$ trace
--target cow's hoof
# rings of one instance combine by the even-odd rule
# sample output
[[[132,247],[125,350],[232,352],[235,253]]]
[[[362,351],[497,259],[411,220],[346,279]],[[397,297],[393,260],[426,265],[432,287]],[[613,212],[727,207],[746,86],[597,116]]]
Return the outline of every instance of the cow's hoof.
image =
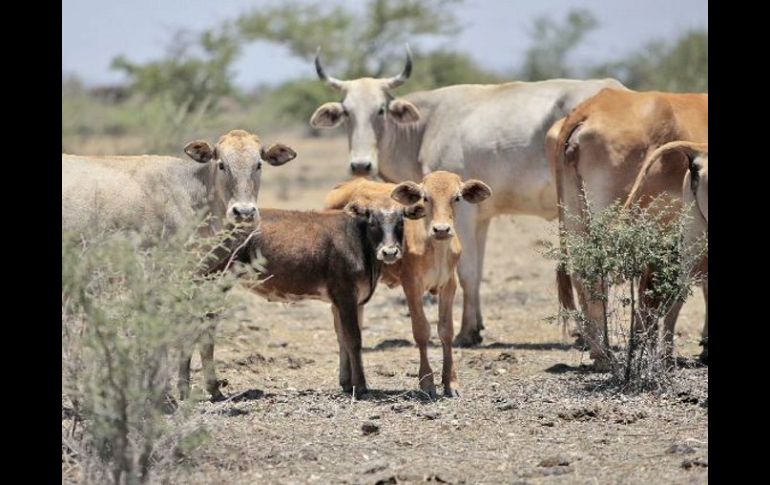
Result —
[[[704,348],[699,356],[699,361],[704,364],[708,366],[708,341],[707,339],[703,339],[700,343],[700,345]]]
[[[340,387],[341,386],[344,393],[351,394],[353,390],[353,386],[350,384],[344,383],[340,383]]]
[[[610,372],[611,368],[609,359],[605,358],[594,358],[593,369],[597,372]]]
[[[457,388],[456,388],[452,386],[445,386],[444,391],[444,396],[448,398],[459,398],[460,396],[459,392],[458,392]]]
[[[216,392],[211,393],[210,402],[220,402],[226,400],[226,397],[218,390],[216,390]]]
[[[453,347],[466,348],[474,347],[480,345],[483,340],[479,330],[466,333],[461,333],[456,336],[453,342]]]
[[[369,394],[369,390],[365,385],[361,386],[356,386],[352,389],[351,393],[353,394],[353,399],[357,399],[365,397]]]

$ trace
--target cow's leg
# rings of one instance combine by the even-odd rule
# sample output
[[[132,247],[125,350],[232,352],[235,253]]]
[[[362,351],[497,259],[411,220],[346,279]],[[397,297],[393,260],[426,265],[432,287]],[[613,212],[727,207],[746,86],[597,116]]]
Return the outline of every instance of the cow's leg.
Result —
[[[684,299],[677,299],[667,313],[664,319],[664,329],[663,340],[664,346],[663,351],[663,355],[666,368],[670,369],[674,367],[674,339],[675,327],[679,314],[684,303]]]
[[[609,370],[609,349],[604,307],[600,297],[607,297],[607,290],[606,285],[595,284],[590,286],[577,276],[573,276],[574,285],[582,311],[587,321],[580,330],[586,340],[589,347],[589,355],[594,361],[595,367],[599,370]]]
[[[194,341],[188,345],[184,344],[180,346],[180,350],[178,376],[177,388],[179,394],[180,400],[184,400],[188,399],[190,392],[190,372],[192,353],[194,349],[195,343]]]
[[[442,343],[443,353],[442,381],[444,388],[444,395],[450,397],[455,397],[459,396],[459,387],[453,361],[452,340],[454,334],[452,309],[457,285],[454,274],[448,281],[441,289],[439,293],[439,310],[438,333]]]
[[[418,376],[420,389],[429,395],[433,399],[437,398],[432,369],[429,363],[427,352],[427,347],[430,337],[430,326],[424,312],[422,297],[423,291],[423,287],[420,280],[410,275],[405,275],[402,279],[402,285],[409,309],[412,326],[413,336],[419,351],[420,361]]]
[[[458,347],[471,347],[480,344],[483,340],[480,334],[479,316],[481,312],[480,305],[480,294],[481,270],[479,266],[481,259],[477,236],[478,210],[475,205],[467,204],[458,204],[457,209],[456,231],[462,245],[463,251],[459,261],[458,269],[460,281],[463,291],[463,309],[461,329],[454,341],[454,345]]]
[[[704,327],[702,333],[701,345],[704,346],[699,358],[703,363],[708,363],[708,275],[706,275],[703,281],[702,288],[705,302],[706,306]]]
[[[337,309],[336,305],[332,304],[332,312],[334,320],[335,334],[336,332],[339,348],[339,383],[344,392],[352,392],[351,370],[349,354],[345,345],[343,333],[340,321],[339,311]]]
[[[220,392],[220,387],[227,387],[227,380],[218,380],[216,375],[214,357],[214,344],[215,324],[210,324],[203,332],[200,339],[200,353],[202,364],[205,386],[206,390],[210,393],[212,401],[224,400],[224,395]]]
[[[358,321],[359,311],[356,298],[351,295],[336,302],[337,310],[339,312],[340,326],[344,345],[348,355],[350,370],[352,391],[359,395],[365,394],[368,390],[364,374],[362,359],[362,342],[361,329]]]
[[[485,327],[483,323],[483,317],[481,312],[480,297],[480,284],[483,277],[484,259],[485,257],[487,237],[491,219],[480,220],[477,221],[477,227],[476,236],[478,251],[478,261],[477,266],[479,269],[479,296],[476,315],[479,330],[483,330]]]

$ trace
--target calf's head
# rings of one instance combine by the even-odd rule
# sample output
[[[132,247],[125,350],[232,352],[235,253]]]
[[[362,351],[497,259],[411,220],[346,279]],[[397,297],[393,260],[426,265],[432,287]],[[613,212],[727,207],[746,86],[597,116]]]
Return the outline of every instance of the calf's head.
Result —
[[[463,182],[457,174],[444,171],[437,171],[426,175],[421,184],[410,181],[400,183],[393,189],[391,197],[402,204],[414,207],[423,206],[425,214],[428,219],[428,236],[437,241],[448,240],[455,236],[454,220],[456,205],[462,201],[475,204],[480,203],[492,195],[491,189],[482,181],[471,179]]]
[[[198,140],[188,143],[184,149],[185,153],[196,162],[209,165],[206,180],[209,208],[214,216],[221,220],[225,219],[234,223],[247,223],[260,221],[257,206],[257,198],[260,187],[263,161],[275,166],[284,164],[295,158],[297,154],[289,147],[279,143],[264,148],[258,136],[242,130],[234,130],[221,136],[215,147],[203,140]]]
[[[354,198],[343,208],[349,215],[367,221],[367,237],[371,245],[375,250],[376,258],[387,264],[392,264],[401,259],[404,252],[404,217],[415,219],[421,218],[425,214],[418,209],[410,208],[405,208],[389,199],[381,200],[370,197],[366,198]]]

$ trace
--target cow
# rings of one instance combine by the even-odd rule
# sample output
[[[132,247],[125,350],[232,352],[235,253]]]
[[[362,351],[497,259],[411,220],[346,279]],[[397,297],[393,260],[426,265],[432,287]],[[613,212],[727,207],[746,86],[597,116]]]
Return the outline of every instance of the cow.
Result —
[[[408,46],[406,65],[401,73],[391,78],[365,78],[341,80],[326,75],[320,61],[320,48],[314,60],[318,78],[342,94],[342,101],[322,104],[311,116],[310,123],[314,128],[333,128],[344,122],[347,126],[350,170],[356,175],[378,176],[388,182],[419,181],[429,172],[441,170],[454,172],[464,179],[487,180],[495,195],[481,204],[458,205],[455,228],[464,250],[458,268],[463,294],[463,308],[461,328],[454,341],[455,346],[466,347],[481,344],[483,326],[479,293],[487,234],[491,218],[501,214],[527,214],[554,220],[558,213],[555,185],[543,147],[543,139],[549,127],[579,103],[606,87],[625,88],[619,81],[612,79],[578,81],[562,79],[533,82],[512,82],[488,85],[457,85],[413,93],[397,98],[390,91],[406,83],[413,66]]]
[[[682,199],[689,212],[684,241],[684,251],[698,249],[697,243],[702,238],[708,239],[708,144],[679,141],[674,141],[660,146],[646,159],[623,207],[628,210],[637,199],[637,194],[644,183],[653,164],[660,160],[677,163],[678,158],[663,157],[671,152],[679,152],[688,158],[688,168],[682,183]],[[673,339],[676,317],[683,302],[676,302],[664,321],[665,355],[670,358],[673,354]],[[708,254],[700,256],[697,261],[692,261],[694,272],[703,276],[702,285],[707,306],[708,300]],[[703,350],[698,358],[704,363],[708,362],[708,309],[706,305],[706,314],[701,343]],[[689,256],[686,261],[691,264]]]
[[[318,212],[262,209],[259,228],[235,238],[229,244],[217,247],[205,272],[213,274],[223,271],[241,272],[242,265],[259,264],[262,268],[258,279],[242,278],[242,286],[271,301],[292,301],[312,299],[330,302],[339,348],[339,383],[344,392],[362,395],[368,392],[361,355],[362,343],[361,331],[363,308],[372,296],[381,274],[382,266],[397,262],[403,254],[403,208],[391,211],[369,210],[355,204],[348,204],[344,210]],[[203,339],[211,344],[210,352],[201,352],[206,388],[215,401],[223,398],[220,388],[224,381],[217,380],[213,360],[213,325]],[[183,400],[189,395],[192,348],[188,348],[180,361],[178,387],[180,396]]]
[[[707,143],[708,135],[708,94],[689,93],[640,92],[607,88],[580,104],[566,117],[556,122],[547,133],[545,143],[557,184],[560,229],[570,231],[585,231],[587,217],[606,208],[615,201],[625,201],[645,159],[660,146],[671,141],[678,140]],[[573,284],[588,320],[584,335],[590,348],[590,355],[598,369],[605,369],[609,366],[606,329],[600,329],[602,306],[599,300],[590,298],[589,293],[606,295],[607,289],[598,287],[590,289],[579,279],[566,276],[558,280],[560,305],[574,310]],[[648,206],[653,197],[660,196],[674,209],[681,206],[682,181],[687,168],[686,157],[677,152],[668,152],[663,157],[664,163],[654,165],[649,171],[646,183],[637,192],[641,206]],[[561,240],[563,252],[567,250]]]
[[[401,285],[405,294],[411,318],[413,335],[419,350],[420,362],[418,376],[420,389],[433,399],[437,397],[432,371],[427,354],[427,346],[430,336],[430,326],[423,309],[423,296],[426,291],[438,296],[439,312],[438,333],[443,349],[442,381],[445,397],[455,397],[459,395],[459,387],[452,354],[453,322],[452,310],[457,283],[455,271],[463,249],[454,224],[456,211],[463,203],[478,204],[490,197],[493,191],[486,184],[478,180],[468,180],[463,182],[457,174],[445,171],[435,171],[425,176],[420,184],[410,181],[395,184],[356,180],[337,186],[326,198],[327,207],[331,208],[351,204],[367,207],[389,207],[387,196],[407,207],[405,211],[413,215],[405,221],[404,234],[404,253],[401,261],[384,269],[383,280],[390,287]],[[416,219],[424,217],[422,221]]]
[[[259,215],[256,203],[261,179],[263,161],[275,166],[285,164],[297,156],[289,146],[279,143],[264,147],[257,135],[241,130],[233,130],[221,136],[215,146],[203,140],[192,141],[184,147],[184,151],[196,164],[174,157],[152,155],[99,157],[62,154],[62,232],[82,232],[94,227],[130,229],[138,231],[149,238],[162,233],[170,235],[189,225],[198,214],[210,216],[208,223],[200,231],[210,235],[219,230],[227,223],[258,223]]]

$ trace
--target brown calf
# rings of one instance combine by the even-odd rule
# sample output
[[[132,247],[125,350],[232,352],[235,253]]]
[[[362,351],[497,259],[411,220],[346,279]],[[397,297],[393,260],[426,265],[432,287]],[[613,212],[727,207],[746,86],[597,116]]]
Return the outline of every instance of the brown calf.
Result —
[[[402,260],[384,269],[383,281],[391,287],[402,284],[410,312],[414,337],[420,352],[419,384],[421,389],[432,397],[436,398],[436,390],[427,354],[427,346],[430,336],[430,326],[424,312],[422,297],[426,290],[439,296],[439,310],[438,333],[442,342],[443,352],[442,382],[445,396],[459,396],[456,372],[453,363],[452,349],[453,327],[452,307],[457,286],[455,271],[463,248],[454,228],[455,206],[463,200],[475,204],[487,199],[491,194],[491,189],[485,183],[475,180],[469,180],[463,183],[458,175],[443,170],[426,175],[421,184],[406,182],[397,185],[360,180],[354,180],[336,187],[327,197],[327,206],[333,207],[345,204],[380,208],[392,203],[384,198],[388,196],[406,206],[405,212],[411,220],[427,215],[424,221],[406,220],[404,234],[404,254]]]
[[[340,355],[339,382],[345,392],[354,392],[359,395],[368,391],[361,356],[361,320],[363,307],[372,296],[381,272],[381,262],[392,263],[402,254],[403,224],[403,211],[362,211],[352,205],[344,211],[305,212],[273,209],[262,209],[260,226],[256,231],[245,234],[230,244],[230,249],[217,254],[217,262],[209,267],[209,273],[225,270],[239,271],[240,266],[267,260],[258,281],[244,281],[246,287],[271,301],[293,301],[305,299],[315,299],[331,302]],[[223,398],[213,365],[213,326],[211,332],[203,337],[204,349],[201,353],[207,389],[215,400]],[[183,399],[188,395],[191,348],[180,361],[179,390]]]

